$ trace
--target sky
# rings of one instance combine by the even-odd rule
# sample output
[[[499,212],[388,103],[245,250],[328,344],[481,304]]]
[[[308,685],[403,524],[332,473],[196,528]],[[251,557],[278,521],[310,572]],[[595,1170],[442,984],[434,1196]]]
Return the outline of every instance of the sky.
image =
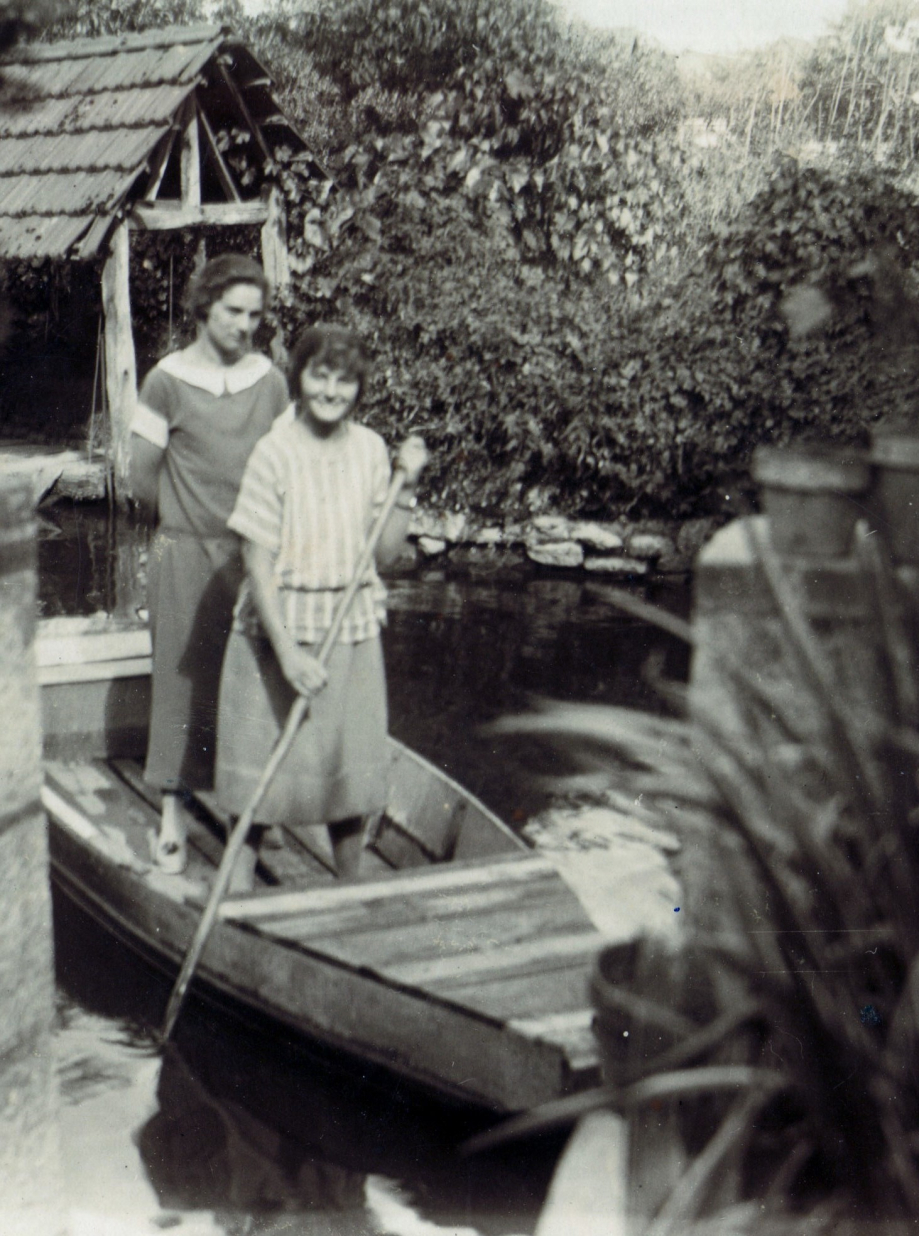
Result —
[[[812,40],[827,32],[829,27],[846,9],[849,0],[558,0],[565,13],[599,27],[628,27],[656,38],[668,51],[732,52],[756,47],[784,37]]]

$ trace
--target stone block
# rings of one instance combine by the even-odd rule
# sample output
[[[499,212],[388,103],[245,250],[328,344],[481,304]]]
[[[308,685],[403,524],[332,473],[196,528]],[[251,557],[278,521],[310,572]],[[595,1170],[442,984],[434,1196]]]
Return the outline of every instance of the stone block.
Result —
[[[527,534],[527,539],[534,542],[547,543],[558,543],[572,539],[572,528],[571,521],[562,515],[541,515],[533,518],[530,522]]]
[[[647,574],[649,570],[648,561],[622,556],[597,555],[587,557],[583,564],[585,570],[597,573],[625,576],[642,576]]]
[[[471,537],[472,544],[479,546],[497,546],[502,544],[505,538],[503,530],[497,526],[486,526],[476,530]]]
[[[423,535],[418,538],[417,544],[420,551],[424,556],[429,557],[437,556],[445,552],[447,548],[447,544],[446,539]]]
[[[570,535],[588,549],[604,552],[614,552],[624,549],[624,539],[621,528],[614,524],[601,523],[590,521],[578,521],[571,526]]]
[[[44,817],[37,813],[0,833],[0,869],[4,874],[4,920],[0,940],[0,989],[3,1015],[0,1019],[0,1053],[7,1051],[13,1044],[33,1037],[49,1025],[53,1012],[53,968],[51,938],[51,912],[48,876],[48,855]]]
[[[650,560],[655,560],[668,553],[672,552],[675,548],[672,540],[662,535],[647,533],[636,533],[629,538],[628,545],[628,552],[632,557]]]
[[[48,1219],[61,1214],[59,1159],[60,1148],[57,1120],[59,1110],[50,1035],[47,1031],[0,1057],[0,1180],[3,1186],[0,1201],[0,1226],[5,1232],[15,1230],[17,1220],[33,1212],[44,1213]],[[52,1226],[33,1229],[51,1235],[60,1230]]]
[[[528,557],[533,561],[541,565],[563,568],[578,568],[584,563],[584,548],[576,541],[561,541],[556,542],[535,543],[529,542],[526,547]]]
[[[459,543],[464,539],[467,523],[467,517],[464,513],[454,512],[437,512],[426,510],[417,510],[411,521],[409,531],[411,535],[437,540],[443,540],[449,543]]]

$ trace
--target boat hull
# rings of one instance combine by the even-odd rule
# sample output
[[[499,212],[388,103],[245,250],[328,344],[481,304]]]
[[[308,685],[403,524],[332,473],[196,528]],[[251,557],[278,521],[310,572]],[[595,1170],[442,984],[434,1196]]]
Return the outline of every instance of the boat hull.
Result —
[[[335,881],[317,860],[303,876],[263,885],[254,895],[227,900],[199,963],[193,993],[372,1063],[450,1098],[503,1111],[518,1111],[593,1083],[598,1073],[585,980],[601,939],[550,864],[527,848],[479,802],[418,756],[394,741],[391,802],[370,840],[367,878],[352,883]],[[58,624],[40,650],[47,761],[44,800],[49,816],[53,880],[68,899],[169,977],[177,973],[203,909],[203,893],[193,882],[162,876],[144,855],[144,838],[156,827],[155,799],[140,793],[139,765],[117,763],[137,756],[148,692],[149,654],[136,630],[101,644],[96,633],[63,637]],[[199,866],[220,861],[221,840],[202,826],[196,832]]]

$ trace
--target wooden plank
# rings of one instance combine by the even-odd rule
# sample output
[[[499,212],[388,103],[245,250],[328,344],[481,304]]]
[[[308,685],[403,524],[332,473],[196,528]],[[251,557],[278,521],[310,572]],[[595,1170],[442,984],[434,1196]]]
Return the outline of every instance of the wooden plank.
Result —
[[[38,667],[38,681],[41,686],[102,681],[111,681],[115,679],[148,676],[151,671],[151,657],[141,657],[134,659],[122,659],[111,662],[98,662],[86,664],[67,664]]]
[[[267,161],[272,161],[274,157],[273,153],[268,145],[258,124],[254,119],[239,87],[222,58],[217,58],[217,65],[224,82],[235,101],[245,122],[263,157]]]
[[[375,828],[370,842],[367,848],[381,857],[390,868],[400,870],[416,867],[430,865],[437,860],[437,856],[426,849],[418,838],[384,814]]]
[[[206,203],[197,207],[177,205],[173,206],[161,200],[155,203],[136,203],[132,212],[132,222],[148,230],[171,230],[204,225],[214,226],[257,225],[264,223],[268,214],[267,204],[262,201],[247,201],[223,203]]]
[[[260,853],[257,873],[269,883],[283,884],[288,873],[302,883],[305,879],[314,884],[317,880],[327,881],[332,878],[327,869],[317,862],[308,862],[284,851],[264,850]],[[215,866],[219,865],[224,850],[227,819],[226,814],[219,811],[215,796],[209,793],[199,792],[194,795],[195,800],[211,823],[210,827],[203,823],[199,824],[202,837],[207,836],[207,851]],[[120,778],[156,811],[160,810],[161,794],[143,780],[141,766],[133,760],[116,760],[112,765]],[[212,802],[215,810],[209,806]]]
[[[66,665],[77,666],[100,662],[114,663],[123,658],[131,660],[144,657],[150,662],[151,652],[150,629],[137,627],[110,631],[92,631],[54,634],[54,629],[46,630],[45,624],[41,624],[36,642],[36,657],[39,668]]]
[[[591,957],[597,952],[605,940],[603,934],[594,930],[581,930],[510,946],[486,953],[473,953],[417,962],[411,961],[385,967],[387,976],[409,985],[421,986],[448,978],[496,977],[514,967],[524,964],[534,966],[537,971],[549,959],[568,958],[575,961]]]
[[[104,317],[104,340],[105,374],[115,491],[120,500],[126,500],[129,493],[129,449],[130,427],[137,401],[136,362],[132,330],[129,282],[129,232],[127,223],[122,223],[115,229],[110,242],[110,254],[103,267],[102,280],[102,294]]]
[[[179,130],[178,126],[173,125],[162,138],[152,161],[148,181],[143,195],[144,201],[151,202],[157,198],[175,143]]]
[[[200,141],[196,98],[194,92],[186,102],[183,110],[180,161],[181,200],[183,208],[196,208],[201,206],[201,186]]]
[[[210,123],[204,110],[199,108],[199,118],[201,126],[204,131],[208,147],[214,160],[218,175],[227,198],[231,201],[238,202],[242,200],[233,178],[220,150]]]
[[[327,882],[335,877],[334,862],[304,843],[287,828],[281,830],[285,843],[281,850],[262,848],[259,861],[279,883],[314,884],[317,880]],[[232,817],[222,809],[215,793],[208,791],[195,792],[194,798],[224,831],[231,827]]]
[[[46,788],[98,829],[105,829],[110,842],[118,833],[140,864],[148,869],[151,865],[149,838],[158,830],[159,814],[144,797],[137,794],[115,774],[105,761],[76,762],[46,761]],[[191,820],[189,831],[190,874],[200,875],[213,871],[222,853],[222,847],[197,821]],[[73,818],[64,821],[73,827]]]
[[[434,916],[427,921],[378,927],[371,922],[365,932],[353,931],[347,935],[329,937],[323,944],[334,956],[387,974],[399,972],[404,965],[446,964],[456,961],[472,964],[475,957],[487,957],[489,969],[495,965],[495,958],[526,944],[536,947],[539,941],[557,939],[590,928],[590,923],[574,897],[547,905],[540,899],[529,898],[530,904],[505,906],[491,913],[442,919]]]
[[[270,286],[276,291],[283,292],[290,287],[291,275],[287,245],[286,209],[282,193],[277,186],[272,186],[267,198],[267,215],[261,230],[260,237],[263,267]]]
[[[381,880],[343,884],[333,889],[302,890],[244,898],[228,899],[221,907],[222,917],[253,921],[323,909],[376,899],[399,898],[427,889],[453,889],[486,885],[498,880],[509,881],[526,881],[541,871],[554,870],[551,863],[541,857],[515,854],[502,859],[491,859],[488,864],[451,864],[431,870],[423,869],[397,873]]]
[[[367,931],[382,933],[392,928],[412,928],[429,936],[436,924],[455,918],[469,919],[485,910],[513,913],[536,902],[543,906],[548,902],[548,888],[562,884],[551,872],[526,883],[500,884],[484,889],[455,895],[432,893],[354,903],[341,907],[317,911],[272,921],[271,930],[274,934],[303,942],[325,938],[341,940],[353,933]]]
[[[478,978],[461,982],[454,980],[426,984],[424,990],[503,1021],[513,1018],[534,1018],[582,1009],[588,1000],[589,981],[593,963],[592,958],[574,964],[567,958],[547,959],[534,975],[530,966],[523,967],[524,973],[509,969],[489,981]]]

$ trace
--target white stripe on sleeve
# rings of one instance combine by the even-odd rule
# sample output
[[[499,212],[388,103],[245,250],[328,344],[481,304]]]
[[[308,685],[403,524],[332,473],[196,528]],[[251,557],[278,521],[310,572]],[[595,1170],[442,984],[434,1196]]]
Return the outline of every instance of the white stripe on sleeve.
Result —
[[[143,403],[138,402],[131,423],[131,432],[165,450],[169,440],[169,426],[167,420],[162,415]]]

